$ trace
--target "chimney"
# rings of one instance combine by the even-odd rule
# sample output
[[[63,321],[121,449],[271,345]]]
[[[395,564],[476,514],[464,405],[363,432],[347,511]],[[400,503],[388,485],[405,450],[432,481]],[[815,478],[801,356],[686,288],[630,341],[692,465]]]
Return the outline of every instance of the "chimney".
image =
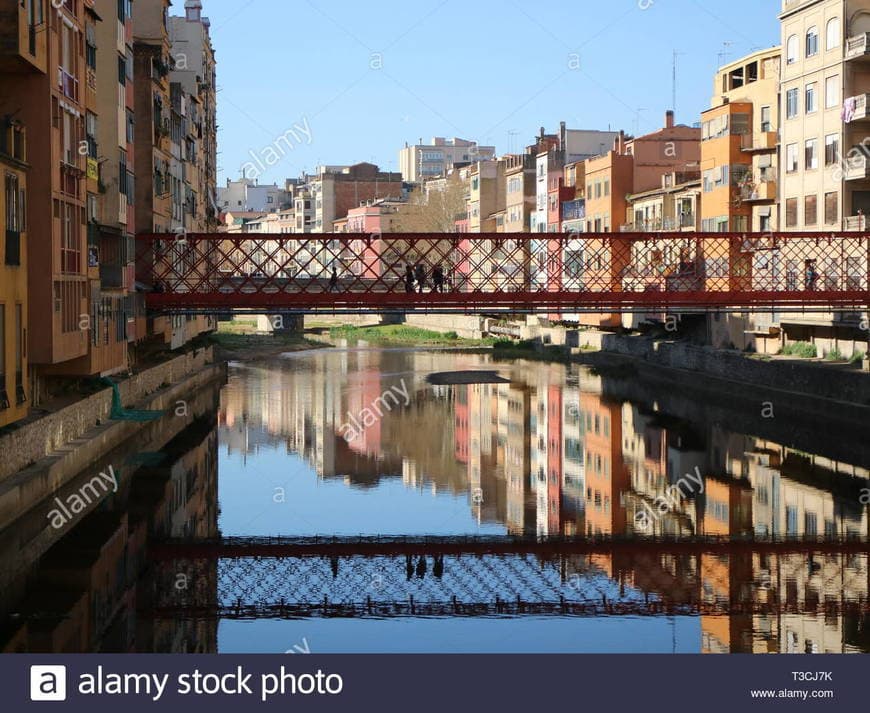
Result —
[[[567,139],[567,135],[566,122],[561,120],[560,125],[560,149],[564,151],[566,149]]]
[[[199,22],[201,20],[202,4],[200,0],[186,0],[185,5],[185,11],[186,19],[189,21]]]
[[[675,115],[673,110],[667,110],[665,117],[665,128],[673,128],[675,124]]]
[[[620,130],[616,139],[614,143],[614,151],[619,155],[623,155],[625,152],[625,134],[624,130]]]

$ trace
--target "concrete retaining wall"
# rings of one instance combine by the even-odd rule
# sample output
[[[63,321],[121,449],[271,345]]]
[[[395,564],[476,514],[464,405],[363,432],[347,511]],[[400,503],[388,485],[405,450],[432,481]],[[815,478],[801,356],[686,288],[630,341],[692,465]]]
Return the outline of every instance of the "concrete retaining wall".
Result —
[[[660,367],[698,372],[729,381],[756,384],[769,388],[801,393],[827,399],[840,400],[870,407],[870,377],[866,372],[827,364],[776,359],[767,361],[750,358],[742,353],[718,350],[711,347],[701,347],[677,342],[655,341],[640,337],[603,334],[601,349],[607,352],[639,359]]]
[[[479,317],[444,315],[424,315],[409,313],[406,317],[405,323],[410,326],[441,333],[455,332],[460,338],[475,339],[481,339],[484,335],[484,319]]]
[[[4,454],[0,462],[0,481],[65,447],[95,427],[108,421],[111,408],[112,392],[110,387],[10,432],[0,436],[0,453]],[[128,407],[139,402],[165,385],[177,384],[193,373],[214,362],[214,350],[210,347],[177,357],[159,365],[141,372],[119,384],[123,404]]]

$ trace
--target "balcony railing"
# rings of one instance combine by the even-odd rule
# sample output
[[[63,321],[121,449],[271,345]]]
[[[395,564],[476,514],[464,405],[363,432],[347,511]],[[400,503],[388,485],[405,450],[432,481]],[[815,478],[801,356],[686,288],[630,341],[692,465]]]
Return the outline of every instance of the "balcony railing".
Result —
[[[870,58],[870,33],[865,32],[847,39],[845,58],[848,60]]]
[[[845,219],[845,231],[854,231],[863,232],[867,230],[870,225],[870,221],[868,221],[868,217],[864,215],[859,215],[855,216],[847,216]]]
[[[773,201],[777,199],[777,184],[775,180],[771,179],[764,179],[759,183],[751,188],[745,189],[742,193],[742,200],[747,203]]]
[[[78,79],[68,73],[62,68],[58,66],[58,86],[66,97],[74,101],[78,102],[79,98],[79,84]]]
[[[848,159],[845,163],[844,179],[848,181],[862,180],[870,178],[870,160],[868,160],[868,156],[864,154],[860,154]],[[861,150],[856,147],[857,151]]]
[[[767,131],[758,133],[741,135],[741,149],[746,152],[754,152],[771,151],[776,149],[778,140],[777,136],[777,132]]]
[[[870,118],[870,114],[868,114],[868,99],[870,95],[866,94],[862,94],[857,96],[848,98],[846,103],[848,107],[852,109],[850,121],[852,122],[865,120]]]
[[[679,228],[696,228],[696,215],[693,213],[687,213],[680,216],[679,221]]]

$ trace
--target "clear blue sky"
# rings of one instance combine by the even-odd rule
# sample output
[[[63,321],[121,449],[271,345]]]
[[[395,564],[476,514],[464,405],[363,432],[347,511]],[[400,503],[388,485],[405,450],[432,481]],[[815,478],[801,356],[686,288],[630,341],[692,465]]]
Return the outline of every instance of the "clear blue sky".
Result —
[[[436,0],[363,2],[343,0],[204,0],[218,60],[219,181],[236,176],[252,150],[259,156],[294,124],[310,127],[311,142],[299,131],[300,143],[289,152],[282,143],[281,160],[262,173],[261,182],[283,181],[319,164],[347,164],[370,160],[388,170],[398,170],[398,151],[405,143],[438,136],[457,136],[495,145],[499,153],[522,149],[543,125],[552,133],[564,119],[570,128],[648,130],[658,129],[671,102],[672,52],[679,50],[677,120],[693,124],[712,99],[712,77],[724,55],[725,62],[779,43],[778,0],[538,0],[532,4],[515,0]],[[172,12],[180,13],[184,1],[176,0]]]

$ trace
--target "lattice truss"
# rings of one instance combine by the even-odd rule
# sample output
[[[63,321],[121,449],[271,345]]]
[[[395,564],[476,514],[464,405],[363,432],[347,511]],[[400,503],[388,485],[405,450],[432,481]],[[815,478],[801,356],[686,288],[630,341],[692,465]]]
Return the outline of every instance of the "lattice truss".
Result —
[[[655,307],[734,308],[743,307],[859,308],[867,306],[870,269],[870,238],[859,233],[840,235],[809,233],[757,234],[704,233],[606,234],[400,234],[378,235],[339,234],[298,236],[234,234],[148,235],[138,237],[138,278],[155,291],[148,296],[151,307],[167,309],[249,308],[268,307],[345,310],[384,307],[450,312],[485,308],[523,311],[561,308],[585,311],[604,309],[640,310]]]
[[[828,582],[821,591],[829,595],[821,602],[805,597],[780,608],[779,597],[758,582],[764,572],[749,554],[735,559],[713,555],[563,556],[545,560],[533,555],[412,556],[241,558],[213,560],[177,560],[161,563],[154,581],[154,607],[158,616],[235,618],[337,616],[477,616],[534,614],[597,615],[727,614],[753,612],[843,610],[850,607],[867,611],[866,555],[862,555],[864,576],[852,567],[855,556],[826,556]],[[845,596],[839,586],[849,566],[853,587]],[[177,586],[180,576],[192,586],[183,588]],[[791,558],[805,567],[806,556]]]

